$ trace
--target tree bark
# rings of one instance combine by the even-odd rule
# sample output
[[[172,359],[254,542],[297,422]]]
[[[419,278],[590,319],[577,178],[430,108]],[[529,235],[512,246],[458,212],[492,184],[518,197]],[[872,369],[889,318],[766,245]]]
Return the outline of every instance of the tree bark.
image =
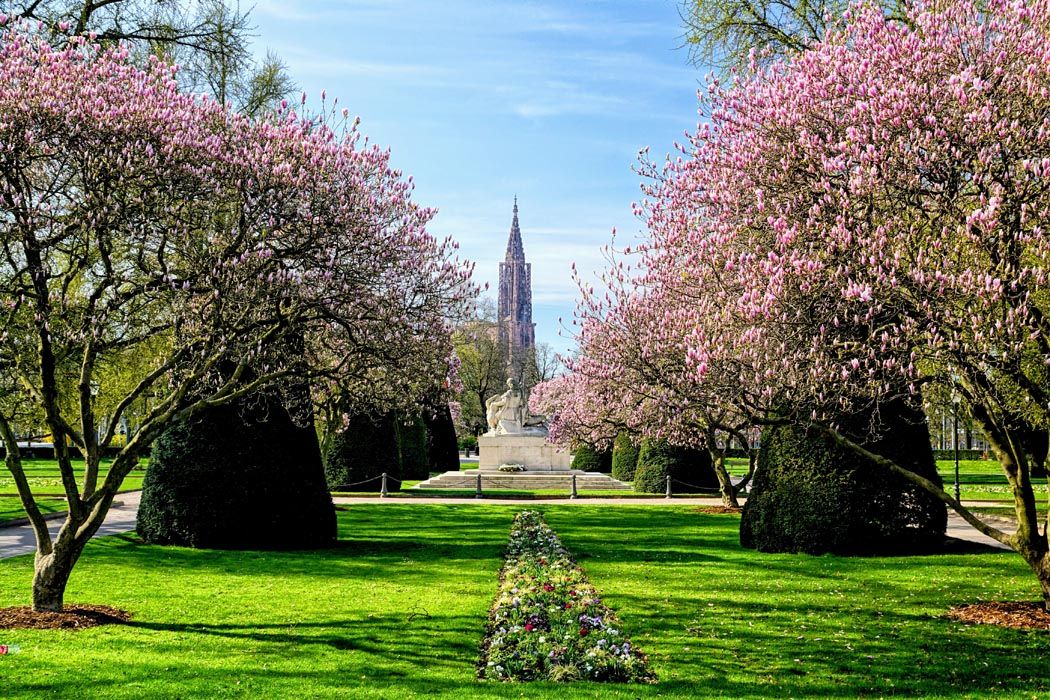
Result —
[[[50,554],[41,556],[38,552],[35,562],[35,567],[32,585],[32,609],[36,612],[59,612],[63,611],[65,590],[76,559],[71,557],[65,546],[57,545]]]
[[[77,508],[71,508],[57,536],[52,539],[42,540],[38,537],[32,586],[32,608],[38,612],[60,612],[63,608],[65,590],[70,576],[86,545],[103,524],[122,476],[115,484],[106,484],[89,499],[80,501]],[[127,453],[121,453],[114,462],[110,470],[125,471],[135,458]]]
[[[1030,565],[1034,570],[1039,581],[1043,597],[1043,603],[1044,609],[1050,612],[1050,556],[1044,554],[1038,563],[1034,564],[1030,563]]]
[[[723,505],[733,508],[739,508],[739,502],[737,498],[737,493],[732,483],[731,478],[725,467],[725,451],[717,448],[709,446],[708,448],[712,458],[713,467],[719,484],[719,489]]]

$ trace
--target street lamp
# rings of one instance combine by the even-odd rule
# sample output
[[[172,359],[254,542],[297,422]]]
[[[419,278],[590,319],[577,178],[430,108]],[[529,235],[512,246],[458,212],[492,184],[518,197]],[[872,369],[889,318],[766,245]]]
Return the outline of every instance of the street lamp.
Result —
[[[956,501],[960,501],[959,464],[958,427],[958,410],[960,399],[958,395],[953,393],[952,397],[953,413],[953,437],[954,459],[954,492]]]

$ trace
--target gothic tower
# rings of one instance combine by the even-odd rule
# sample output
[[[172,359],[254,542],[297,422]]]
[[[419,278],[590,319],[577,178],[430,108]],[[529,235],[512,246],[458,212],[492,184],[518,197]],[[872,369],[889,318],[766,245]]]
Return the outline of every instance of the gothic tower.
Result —
[[[515,196],[513,211],[513,218],[504,262],[500,263],[498,308],[499,330],[499,342],[508,350],[508,367],[514,375],[518,374],[525,351],[535,346],[535,325],[532,321],[531,276],[531,264],[525,261],[518,216],[517,200]]]

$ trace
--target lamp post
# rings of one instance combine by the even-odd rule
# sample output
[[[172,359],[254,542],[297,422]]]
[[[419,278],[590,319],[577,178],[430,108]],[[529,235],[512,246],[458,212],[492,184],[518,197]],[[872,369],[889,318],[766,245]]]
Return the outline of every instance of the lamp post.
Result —
[[[953,437],[954,459],[954,493],[956,501],[960,501],[959,464],[958,427],[958,418],[959,396],[954,393],[952,397],[953,413]]]

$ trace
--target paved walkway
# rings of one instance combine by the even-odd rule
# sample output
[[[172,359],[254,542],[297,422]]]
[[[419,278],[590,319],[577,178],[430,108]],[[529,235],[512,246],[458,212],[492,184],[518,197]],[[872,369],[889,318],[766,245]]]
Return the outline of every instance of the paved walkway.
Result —
[[[140,490],[118,494],[115,500],[121,504],[111,508],[104,523],[96,534],[96,537],[129,532],[135,528],[137,512],[141,495]],[[32,554],[35,550],[35,539],[31,525],[0,527],[0,559],[26,554]],[[65,519],[55,519],[48,522],[49,530],[54,538],[57,534]]]
[[[698,506],[721,506],[719,498],[631,498],[627,499],[609,498],[581,498],[577,499],[557,498],[542,499],[538,498],[479,499],[469,498],[415,497],[335,497],[333,501],[341,505],[378,504],[393,506],[418,504],[471,505],[486,505],[524,507],[548,504],[564,505],[659,506],[693,505]],[[141,491],[124,492],[117,497],[121,505],[113,507],[96,537],[127,532],[134,529]],[[0,559],[27,554],[35,552],[35,541],[31,527],[27,525],[0,527]],[[978,532],[954,513],[949,513],[947,535],[958,539],[1004,549],[1008,548]],[[59,519],[48,522],[53,535],[57,533],[63,521]]]

